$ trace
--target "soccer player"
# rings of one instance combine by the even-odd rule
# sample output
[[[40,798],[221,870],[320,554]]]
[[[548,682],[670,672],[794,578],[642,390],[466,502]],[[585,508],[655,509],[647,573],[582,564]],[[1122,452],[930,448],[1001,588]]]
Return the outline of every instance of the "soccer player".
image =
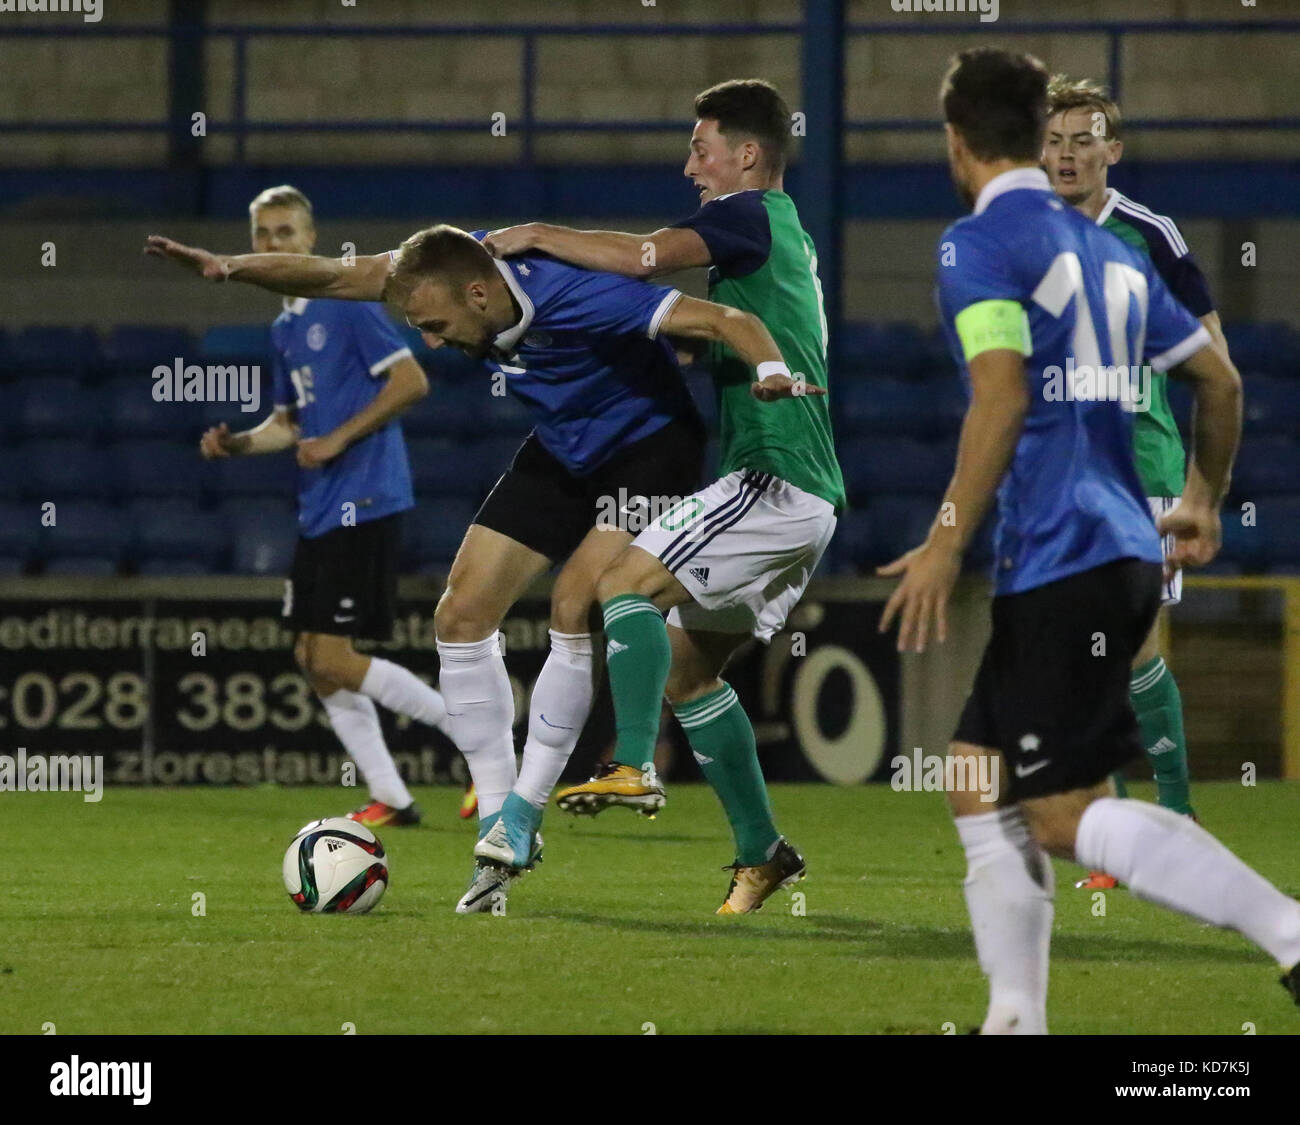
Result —
[[[778,888],[804,877],[805,861],[776,829],[756,750],[753,728],[731,687],[720,678],[727,661],[750,636],[769,643],[801,596],[833,532],[845,498],[825,400],[814,394],[795,396],[773,408],[758,408],[748,392],[754,373],[726,344],[713,346],[711,368],[720,404],[721,478],[651,524],[601,578],[598,589],[606,626],[608,667],[619,741],[615,756],[589,782],[561,791],[556,802],[570,813],[595,813],[615,803],[651,812],[664,802],[664,791],[651,766],[665,691],[706,778],[722,802],[736,839],[734,874],[719,914],[752,913]],[[700,265],[709,267],[709,299],[760,316],[809,389],[826,387],[826,328],[815,249],[782,185],[792,117],[775,87],[761,80],[728,81],[699,93],[685,174],[699,191],[701,206],[692,217],[648,235],[579,230],[536,224],[493,233],[487,243],[500,255],[539,250],[584,267],[644,278]]]
[[[575,268],[542,255],[525,255],[506,263],[493,258],[475,235],[444,225],[416,233],[398,251],[352,261],[281,254],[222,258],[157,237],[150,238],[149,252],[173,258],[212,280],[239,279],[293,295],[373,300],[387,294],[434,348],[449,344],[486,363],[532,411],[537,424],[477,514],[453,563],[435,618],[452,737],[466,757],[479,801],[480,840],[492,832],[510,795],[530,808],[519,837],[511,836],[509,864],[480,856],[458,913],[501,909],[509,882],[537,860],[542,810],[590,712],[594,687],[590,618],[597,577],[633,538],[626,528],[633,511],[603,520],[609,498],[681,496],[698,486],[704,430],[664,333],[724,342],[764,377],[744,392],[770,402],[802,390],[783,363],[780,351],[758,318],[659,286]],[[563,560],[552,594],[552,650],[534,688],[523,765],[517,776],[513,742],[513,698],[496,633],[510,607],[538,575]]]
[[[303,299],[288,301],[272,327],[274,412],[256,428],[233,434],[225,423],[207,430],[200,443],[205,458],[273,453],[297,447],[300,535],[285,592],[283,615],[297,632],[294,657],[322,703],[334,731],[359,768],[372,800],[348,816],[369,827],[418,825],[421,815],[385,744],[374,702],[449,733],[443,696],[399,664],[356,652],[353,638],[390,639],[394,617],[401,513],[413,506],[410,472],[398,416],[429,392],[425,375],[380,305]],[[285,185],[264,190],[250,204],[253,249],[258,253],[310,254],[316,239],[311,202],[298,189]]]
[[[948,797],[968,863],[965,891],[980,966],[989,980],[990,1001],[981,1031],[990,1034],[1045,1033],[1048,957],[1054,890],[1049,854],[1112,873],[1142,898],[1242,933],[1269,952],[1283,968],[1283,984],[1300,1004],[1300,904],[1277,890],[1191,820],[1164,807],[1115,797],[1108,775],[1142,751],[1138,725],[1128,698],[1129,667],[1157,612],[1162,585],[1161,548],[1134,462],[1129,383],[1096,370],[1146,364],[1191,380],[1195,394],[1193,471],[1177,506],[1160,518],[1159,532],[1177,538],[1168,566],[1206,564],[1220,545],[1219,515],[1240,431],[1240,378],[1196,319],[1173,298],[1149,259],[1056,198],[1040,165],[1047,106],[1047,73],[1036,58],[993,49],[961,51],[944,76],[941,97],[952,177],[973,212],[941,235],[937,294],[946,335],[972,392],[953,476],[926,541],[879,572],[902,579],[882,613],[881,630],[899,619],[898,650],[923,649],[933,626],[938,642],[946,636],[946,606],[964,550],[997,491],[999,514],[991,636],[948,753],[951,759],[999,770],[1000,804],[991,812],[980,796],[950,783]],[[1085,393],[1063,394],[1062,375],[1072,369]]]
[[[1172,219],[1154,213],[1107,185],[1108,169],[1119,161],[1123,148],[1120,109],[1099,84],[1056,75],[1048,86],[1049,116],[1042,160],[1053,189],[1070,205],[1147,256],[1174,297],[1202,322],[1226,357],[1227,347],[1205,278]],[[1188,762],[1180,692],[1160,650],[1161,619],[1181,599],[1182,571],[1175,571],[1162,590],[1160,617],[1139,650],[1132,669],[1130,696],[1140,725],[1145,757],[1156,778],[1158,803],[1186,815],[1195,815],[1190,802]],[[1153,381],[1150,408],[1134,415],[1134,437],[1138,471],[1154,518],[1172,510],[1183,490],[1186,455],[1168,402],[1165,380],[1159,376]],[[1078,886],[1105,889],[1115,886],[1115,879],[1103,873],[1093,873]],[[1166,554],[1172,548],[1171,538],[1162,540]],[[1115,776],[1121,792],[1123,778]]]

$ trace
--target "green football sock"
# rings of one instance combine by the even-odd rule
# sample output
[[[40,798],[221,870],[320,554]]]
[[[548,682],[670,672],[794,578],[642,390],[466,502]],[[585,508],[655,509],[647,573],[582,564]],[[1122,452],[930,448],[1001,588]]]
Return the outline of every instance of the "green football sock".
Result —
[[[1130,697],[1139,722],[1147,760],[1155,775],[1159,805],[1181,814],[1191,815],[1188,761],[1184,731],[1181,698],[1176,682],[1162,658],[1158,656],[1149,663],[1134,670],[1130,685]]]
[[[615,596],[602,605],[605,626],[607,666],[616,718],[617,744],[614,761],[640,770],[653,761],[658,736],[663,699],[671,660],[671,651],[664,617],[649,598],[634,594]]]
[[[725,684],[721,689],[673,709],[685,730],[696,761],[722,803],[735,837],[737,862],[746,866],[759,865],[769,860],[780,836],[774,824],[765,783],[758,760],[753,728],[733,689]]]

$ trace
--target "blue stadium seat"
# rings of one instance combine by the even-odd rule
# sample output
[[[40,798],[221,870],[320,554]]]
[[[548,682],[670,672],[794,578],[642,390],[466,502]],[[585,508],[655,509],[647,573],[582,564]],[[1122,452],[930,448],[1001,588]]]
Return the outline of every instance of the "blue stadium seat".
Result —
[[[264,575],[288,575],[298,538],[297,516],[291,505],[272,501],[228,501],[222,508],[232,548],[232,571],[237,574]]]
[[[716,431],[719,415],[716,389],[712,379],[708,372],[699,368],[691,368],[686,378],[687,385],[698,408],[710,431]]]
[[[167,441],[122,442],[109,448],[116,467],[116,476],[121,495],[127,500],[152,497],[176,497],[198,505],[209,492],[214,473],[212,464],[203,460],[196,444]]]
[[[413,437],[451,438],[460,436],[473,437],[481,436],[485,431],[488,404],[491,397],[491,381],[483,371],[475,381],[437,382],[432,384],[428,395],[413,407],[403,418],[403,430]]]
[[[944,383],[933,381],[925,383],[855,376],[840,381],[832,392],[832,400],[837,406],[836,421],[842,425],[844,435],[874,434],[919,437],[944,437],[955,434],[959,430],[966,403],[956,378]]]
[[[914,439],[873,437],[852,439],[840,444],[840,461],[850,499],[856,502],[874,495],[915,494],[940,495],[948,484],[954,464],[951,446],[943,443],[923,443]]]
[[[264,375],[269,373],[273,351],[269,326],[265,324],[219,325],[208,329],[201,338],[198,350],[199,357],[209,363],[237,363],[254,362],[264,365]]]
[[[532,413],[522,401],[512,394],[497,396],[488,394],[482,403],[482,432],[522,440],[533,428],[535,421]]]
[[[477,462],[475,449],[453,441],[433,439],[420,439],[408,442],[408,453],[411,465],[413,485],[416,492],[423,496],[469,496],[478,494],[483,474]]]
[[[92,438],[101,430],[104,418],[104,399],[99,391],[84,385],[73,378],[51,376],[42,378],[24,378],[14,386],[17,413],[16,432],[26,440],[78,437],[84,439]]]
[[[47,576],[108,578],[119,573],[119,563],[112,558],[80,555],[64,556],[60,555],[48,559],[42,569],[42,573]]]
[[[833,569],[848,572],[866,571],[873,549],[873,520],[870,511],[859,509],[846,511],[839,519],[832,542]]]
[[[179,560],[162,557],[143,559],[136,567],[136,571],[139,575],[149,577],[194,577],[211,575],[218,572],[218,567],[194,560]]]
[[[0,443],[0,502],[13,501],[25,495],[24,485],[31,483],[27,480],[28,470],[18,449],[11,443]]]
[[[215,466],[213,494],[221,498],[233,496],[262,495],[281,498],[290,498],[296,496],[297,467],[293,451],[289,450],[280,453],[219,459],[211,463]]]
[[[127,556],[133,541],[132,519],[128,511],[93,502],[62,502],[57,505],[55,526],[42,529],[41,553],[47,558],[102,558],[110,560],[114,568]]]
[[[839,333],[837,347],[840,360],[846,369],[888,378],[916,378],[927,370],[930,352],[925,336],[917,326],[909,322],[891,322],[883,325],[859,323],[846,323]]]
[[[40,507],[33,503],[18,503],[2,502],[0,506],[0,557],[18,560],[21,568],[37,556],[43,537],[43,530],[40,523]]]
[[[228,556],[228,544],[225,524],[215,512],[199,512],[193,505],[177,500],[141,500],[130,505],[134,534],[133,555],[142,571],[152,561],[184,562],[189,561],[200,564],[208,572],[219,570]]]
[[[1264,498],[1257,505],[1257,530],[1262,542],[1262,560],[1270,570],[1283,569],[1288,571],[1300,565],[1300,496]]]
[[[172,365],[178,357],[189,362],[196,353],[194,338],[185,328],[138,325],[119,325],[111,331],[104,345],[104,360],[106,367],[117,375],[150,376],[157,365]]]
[[[437,503],[419,505],[407,515],[404,527],[404,558],[407,568],[421,572],[446,572],[476,512],[476,505],[469,501],[448,499]]]
[[[864,561],[869,566],[877,566],[891,561],[924,542],[938,508],[938,496],[877,496],[872,499],[867,508],[871,527],[868,553]]]
[[[14,556],[0,555],[0,577],[19,577],[25,573],[26,567],[24,560]]]
[[[1269,375],[1293,378],[1300,376],[1300,332],[1285,323],[1240,324],[1225,326],[1224,333],[1232,360],[1239,370],[1263,373]]]
[[[1293,492],[1300,492],[1300,444],[1286,437],[1253,437],[1242,442],[1233,472],[1232,493],[1248,500],[1264,495]]]
[[[1252,374],[1243,376],[1243,429],[1248,439],[1258,434],[1300,434],[1300,388],[1294,380]]]
[[[1219,558],[1226,562],[1234,562],[1246,573],[1257,572],[1263,568],[1266,556],[1265,536],[1259,521],[1258,504],[1256,508],[1256,523],[1252,526],[1243,526],[1241,505],[1231,500],[1224,507],[1221,518],[1222,543]]]
[[[97,335],[89,328],[78,328],[33,326],[25,329],[13,336],[10,341],[7,359],[11,371],[18,375],[62,374],[77,377],[94,372],[100,364],[100,354]]]
[[[156,401],[153,397],[154,383],[146,374],[114,378],[103,385],[101,391],[104,413],[103,433],[111,440],[166,439],[181,441],[197,441],[201,423],[199,403]]]
[[[21,384],[13,382],[0,382],[0,443],[22,437],[19,419],[19,413],[22,397]]]
[[[111,461],[106,451],[93,445],[72,440],[51,440],[26,443],[20,447],[21,482],[20,490],[26,497],[43,500],[106,498],[116,493],[116,484]]]

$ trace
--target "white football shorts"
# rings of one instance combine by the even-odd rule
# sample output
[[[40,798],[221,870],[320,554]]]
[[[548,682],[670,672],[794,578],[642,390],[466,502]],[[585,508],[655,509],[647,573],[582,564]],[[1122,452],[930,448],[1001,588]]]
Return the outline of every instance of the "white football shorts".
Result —
[[[1174,573],[1173,578],[1163,582],[1162,587],[1161,606],[1180,604],[1183,575],[1181,568]],[[1148,497],[1148,503],[1155,521],[1172,509],[1179,501],[1179,497]],[[1175,536],[1167,535],[1161,538],[1163,556],[1167,559],[1172,551],[1175,543]]]
[[[750,634],[767,643],[784,625],[787,617],[803,593],[834,532],[837,520],[832,504],[773,475],[752,470],[735,470],[675,505],[638,535],[632,545],[655,555],[695,599],[669,611],[667,623],[684,629]]]

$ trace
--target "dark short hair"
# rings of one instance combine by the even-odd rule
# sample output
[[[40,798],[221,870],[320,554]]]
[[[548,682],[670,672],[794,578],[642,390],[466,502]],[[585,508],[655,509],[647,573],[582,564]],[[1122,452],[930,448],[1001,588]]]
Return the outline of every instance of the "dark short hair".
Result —
[[[390,298],[395,290],[409,292],[425,280],[443,281],[455,288],[492,276],[494,271],[493,258],[480,242],[463,230],[447,224],[440,224],[415,233],[402,243],[387,281],[385,296]]]
[[[1030,162],[1040,159],[1047,116],[1047,70],[1036,57],[995,48],[971,48],[954,55],[941,85],[940,101],[945,120],[959,132],[974,156],[983,162],[1002,158]]]
[[[768,170],[778,173],[784,170],[788,153],[791,122],[789,109],[781,95],[771,83],[761,79],[728,80],[701,92],[695,98],[694,107],[697,118],[717,121],[718,131],[732,143],[734,138],[755,140],[763,151]]]

